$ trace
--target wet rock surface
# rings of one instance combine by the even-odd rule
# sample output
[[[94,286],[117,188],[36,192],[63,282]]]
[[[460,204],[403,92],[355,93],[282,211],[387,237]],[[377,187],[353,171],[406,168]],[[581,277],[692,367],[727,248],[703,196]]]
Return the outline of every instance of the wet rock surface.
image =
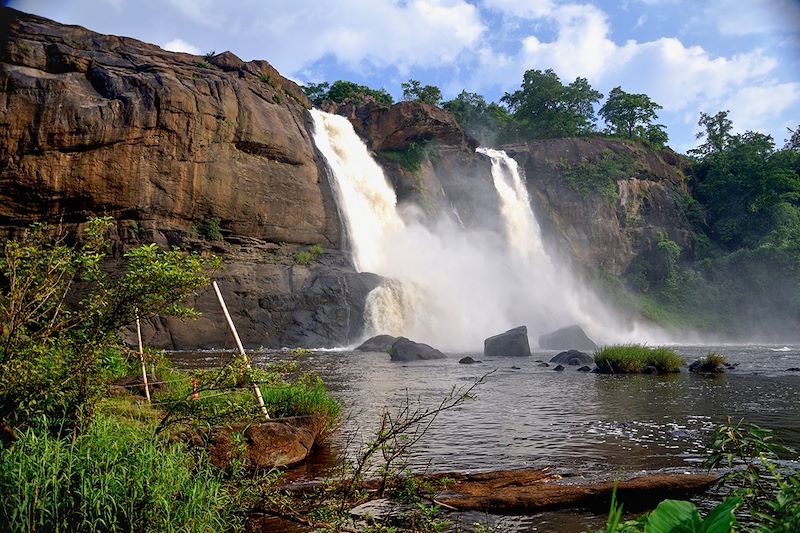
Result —
[[[392,345],[389,351],[391,360],[399,362],[408,362],[425,360],[443,359],[447,357],[440,351],[426,344],[415,342],[403,337],[399,337]]]
[[[583,352],[576,350],[569,350],[560,353],[550,359],[550,363],[559,363],[561,364],[578,366],[585,365],[589,365],[594,363],[593,357]]]
[[[580,326],[576,325],[572,325],[557,330],[539,337],[538,343],[540,348],[545,349],[574,350],[586,350],[593,351],[598,348],[597,344],[589,338]]]
[[[384,334],[371,337],[362,343],[362,344],[355,348],[356,351],[377,352],[388,352],[393,344],[398,340],[398,337]]]
[[[518,357],[531,356],[526,326],[520,326],[485,339],[484,344],[484,355],[487,357]]]

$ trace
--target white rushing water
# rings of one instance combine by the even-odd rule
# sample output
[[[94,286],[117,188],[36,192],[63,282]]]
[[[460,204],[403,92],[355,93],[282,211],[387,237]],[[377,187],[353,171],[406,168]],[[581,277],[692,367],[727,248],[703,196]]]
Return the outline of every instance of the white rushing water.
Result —
[[[546,252],[539,225],[532,211],[525,183],[516,162],[502,151],[482,148],[477,151],[491,159],[493,180],[498,198],[505,235],[465,228],[458,218],[445,213],[438,221],[423,223],[418,210],[409,205],[399,211],[395,192],[346,118],[312,109],[315,142],[331,168],[335,193],[345,221],[357,270],[377,273],[392,280],[370,293],[367,299],[365,322],[367,335],[382,334],[402,335],[451,351],[480,349],[485,338],[518,325],[527,325],[534,346],[538,336],[558,328],[577,323],[599,342],[641,341],[664,342],[664,336],[623,321]]]

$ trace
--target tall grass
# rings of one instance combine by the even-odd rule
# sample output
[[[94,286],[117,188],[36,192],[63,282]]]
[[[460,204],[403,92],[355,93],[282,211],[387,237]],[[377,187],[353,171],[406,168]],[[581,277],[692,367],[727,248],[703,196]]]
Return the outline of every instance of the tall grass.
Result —
[[[224,492],[220,476],[204,461],[195,459],[182,444],[169,444],[147,432],[119,425],[111,418],[100,414],[85,431],[73,441],[53,437],[46,433],[32,428],[22,432],[14,444],[0,452],[0,530],[70,532],[75,531],[178,532],[206,532],[230,530],[237,520],[229,508],[229,496]]]
[[[628,345],[618,345],[602,347],[594,356],[597,367],[602,373],[640,373],[646,366],[655,367],[659,373],[665,373],[678,372],[685,363],[674,351],[663,347],[650,348],[642,345],[630,344]]]

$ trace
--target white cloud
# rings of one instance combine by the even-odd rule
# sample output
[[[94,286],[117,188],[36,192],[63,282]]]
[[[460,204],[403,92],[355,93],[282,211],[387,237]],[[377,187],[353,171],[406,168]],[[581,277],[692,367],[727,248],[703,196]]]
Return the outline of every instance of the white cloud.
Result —
[[[179,38],[175,38],[161,46],[164,50],[176,52],[182,52],[197,55],[202,54],[199,48]]]
[[[483,5],[488,8],[497,10],[511,16],[525,18],[538,18],[546,16],[551,13],[554,7],[554,0],[484,0]]]
[[[750,130],[755,131],[769,131],[771,126],[794,104],[800,101],[800,83],[778,83],[773,81],[762,84],[744,87],[728,98],[720,108],[730,109],[730,118],[738,131]],[[776,144],[782,144],[783,138],[775,138]]]
[[[354,70],[393,66],[406,73],[413,67],[436,67],[454,61],[463,51],[475,49],[486,29],[476,7],[463,0],[410,0],[401,4],[388,0],[355,0],[339,1],[334,10],[328,3],[312,0],[266,3],[250,0],[245,8],[222,15],[226,32],[235,27],[235,34],[230,36],[250,49],[258,48],[260,52],[251,57],[266,57],[286,74],[299,72],[321,58],[332,57]],[[192,4],[187,0],[171,0],[181,4]],[[186,7],[187,12],[196,15],[194,7]]]
[[[715,0],[706,7],[706,16],[711,20],[716,21],[718,29],[722,35],[731,36],[782,33],[800,34],[800,3],[795,0]]]

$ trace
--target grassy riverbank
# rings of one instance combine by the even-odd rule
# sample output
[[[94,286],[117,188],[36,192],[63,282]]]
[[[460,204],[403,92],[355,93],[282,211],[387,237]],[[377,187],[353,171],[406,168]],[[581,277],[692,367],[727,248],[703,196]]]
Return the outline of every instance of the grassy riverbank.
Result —
[[[320,380],[305,376],[289,382],[273,370],[249,370],[240,374],[238,367],[230,366],[220,370],[188,373],[160,367],[156,381],[168,385],[153,396],[153,407],[137,395],[107,396],[97,403],[96,412],[89,423],[68,434],[53,433],[52,428],[59,426],[56,420],[38,419],[17,433],[16,440],[0,450],[0,493],[5,494],[0,506],[0,524],[10,531],[235,531],[243,528],[245,516],[241,463],[234,472],[216,469],[209,464],[205,449],[174,439],[174,434],[211,427],[216,424],[247,423],[264,421],[250,385],[260,380],[266,406],[272,416],[317,415],[335,423],[340,405],[326,392]],[[240,376],[242,388],[225,378]],[[193,381],[197,386],[199,399],[193,399]]]

